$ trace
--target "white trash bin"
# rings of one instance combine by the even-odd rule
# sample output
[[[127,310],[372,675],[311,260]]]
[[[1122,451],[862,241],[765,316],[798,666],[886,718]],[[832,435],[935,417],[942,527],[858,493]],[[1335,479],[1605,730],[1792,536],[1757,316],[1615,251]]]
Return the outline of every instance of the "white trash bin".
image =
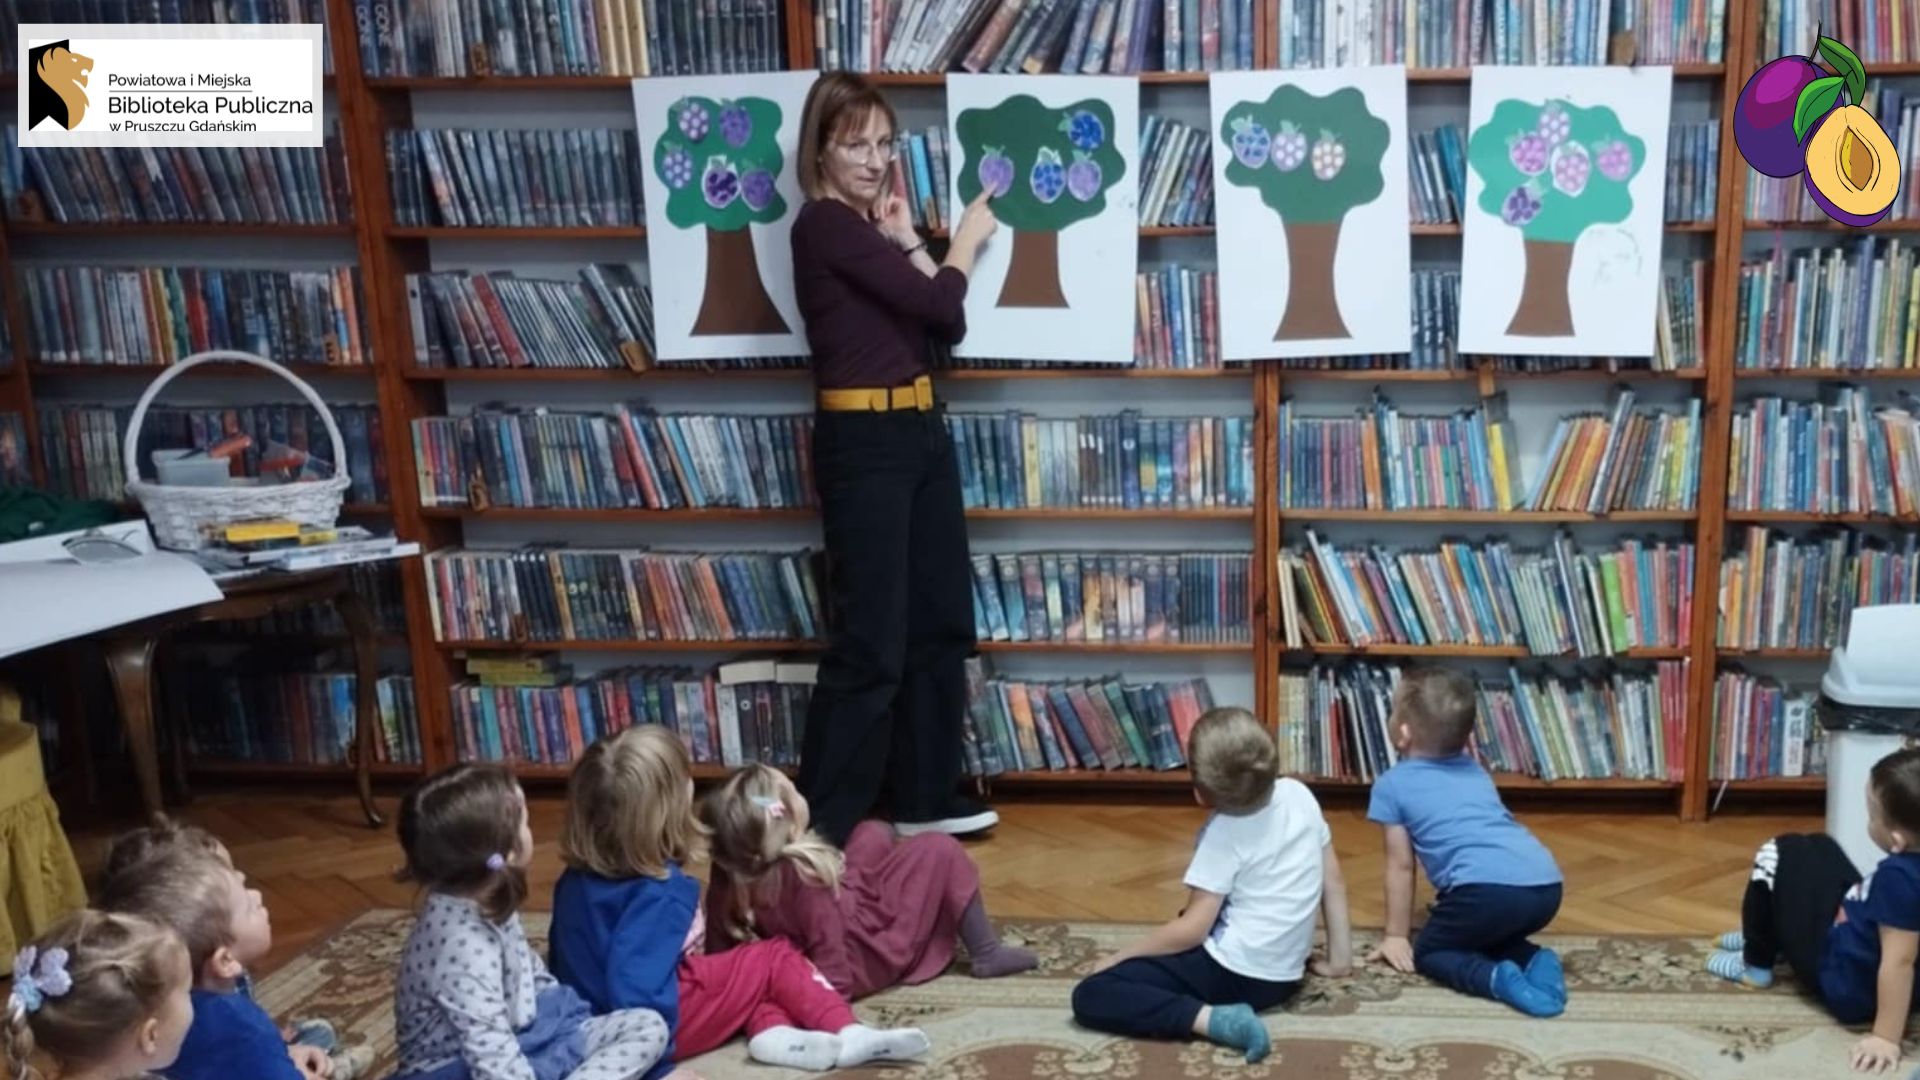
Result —
[[[1827,731],[1826,831],[1837,841],[1864,877],[1885,855],[1869,838],[1866,793],[1872,767],[1885,757],[1920,737],[1920,667],[1913,660],[1913,643],[1920,638],[1920,604],[1857,608],[1852,614],[1846,646],[1834,648],[1823,680],[1816,715]]]

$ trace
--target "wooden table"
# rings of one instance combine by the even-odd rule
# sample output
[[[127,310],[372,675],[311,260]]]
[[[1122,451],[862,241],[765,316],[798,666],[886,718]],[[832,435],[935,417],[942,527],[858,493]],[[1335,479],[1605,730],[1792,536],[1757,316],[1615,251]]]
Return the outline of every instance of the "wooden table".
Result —
[[[344,567],[296,573],[268,572],[220,583],[224,598],[117,628],[104,636],[106,659],[134,763],[144,811],[151,817],[164,809],[155,728],[152,662],[158,645],[170,634],[202,622],[259,618],[278,611],[328,603],[338,612],[350,636],[355,658],[356,690],[354,728],[351,753],[359,797],[369,826],[378,827],[385,822],[372,801],[371,770],[378,711],[376,694],[378,641],[374,621]],[[174,738],[172,759],[177,789],[186,792],[184,738]]]

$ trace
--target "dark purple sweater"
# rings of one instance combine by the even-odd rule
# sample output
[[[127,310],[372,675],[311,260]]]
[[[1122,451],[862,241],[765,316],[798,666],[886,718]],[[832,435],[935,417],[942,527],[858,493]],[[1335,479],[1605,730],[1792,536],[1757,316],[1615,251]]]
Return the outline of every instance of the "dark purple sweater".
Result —
[[[967,288],[966,275],[945,267],[929,278],[854,209],[833,198],[810,199],[798,212],[791,233],[796,296],[812,354],[818,388],[898,387],[927,372],[928,334],[950,343],[958,342],[966,333],[963,304]]]

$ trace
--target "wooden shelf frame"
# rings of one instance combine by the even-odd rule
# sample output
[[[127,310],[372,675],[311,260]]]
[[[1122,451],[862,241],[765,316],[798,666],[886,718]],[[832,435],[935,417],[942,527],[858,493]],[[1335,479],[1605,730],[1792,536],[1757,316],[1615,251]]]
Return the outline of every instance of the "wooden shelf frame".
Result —
[[[1920,526],[1920,518],[1731,513],[1725,510],[1727,456],[1735,380],[1920,378],[1920,372],[1736,372],[1734,303],[1745,234],[1777,227],[1743,220],[1747,168],[1736,153],[1722,152],[1712,222],[1669,224],[1667,233],[1712,246],[1713,270],[1705,308],[1707,352],[1702,368],[1677,372],[1583,370],[1534,374],[1474,368],[1461,371],[1306,371],[1259,364],[1181,371],[1135,369],[969,370],[937,375],[951,382],[1083,379],[1233,380],[1250,386],[1255,420],[1256,499],[1252,507],[1170,511],[1065,510],[972,511],[974,522],[1243,522],[1252,531],[1251,644],[1230,646],[986,643],[983,652],[1249,656],[1259,716],[1276,728],[1278,672],[1308,659],[1373,656],[1410,660],[1534,659],[1523,650],[1456,646],[1289,649],[1279,641],[1275,555],[1296,522],[1342,522],[1481,532],[1519,526],[1647,526],[1689,532],[1697,545],[1696,595],[1714,595],[1727,529],[1750,523]],[[1402,512],[1294,509],[1278,506],[1275,424],[1282,395],[1293,382],[1472,382],[1489,393],[1497,383],[1542,380],[1672,381],[1686,384],[1703,399],[1701,486],[1695,511],[1605,514],[1423,510]],[[452,371],[415,368],[402,278],[431,268],[435,244],[445,242],[645,242],[645,227],[456,228],[401,226],[395,219],[385,162],[384,133],[411,126],[416,94],[589,94],[610,102],[630,89],[625,76],[369,78],[360,70],[352,0],[328,0],[327,15],[341,68],[328,84],[337,97],[355,204],[351,226],[8,223],[0,232],[0,264],[10,281],[1,310],[23,362],[32,342],[11,244],[58,236],[254,236],[312,245],[352,237],[362,270],[365,316],[375,362],[371,368],[302,370],[302,375],[370,379],[388,432],[384,449],[392,493],[384,506],[400,536],[430,549],[461,544],[468,523],[497,521],[650,525],[669,522],[812,522],[812,510],[566,511],[424,507],[412,458],[410,420],[446,413],[451,384],[617,382],[640,386],[651,380],[799,381],[806,370],[598,370]],[[1614,660],[1636,662],[1692,657],[1686,772],[1682,782],[1620,780],[1544,782],[1522,777],[1497,776],[1500,788],[1515,792],[1635,793],[1672,798],[1683,819],[1703,816],[1716,787],[1707,777],[1714,675],[1720,661],[1804,660],[1801,651],[1719,651],[1712,608],[1698,606],[1689,648],[1636,650]],[[449,763],[455,757],[448,694],[461,650],[506,649],[512,644],[435,641],[423,563],[413,559],[402,574],[424,761],[421,766],[382,766],[379,774],[400,780]],[[1712,87],[1720,99],[1721,146],[1732,149],[1731,113],[1757,44],[1756,5],[1732,4],[1728,12],[1726,65],[1679,64],[1675,77]],[[150,369],[112,369],[19,362],[0,369],[0,410],[20,412],[27,426],[35,478],[44,481],[33,394],[38,381],[102,375],[152,377]],[[1184,770],[1009,774],[996,783],[1067,789],[1179,786],[1189,782]],[[805,650],[808,643],[577,643],[528,646],[539,650],[742,651]],[[816,66],[810,0],[783,0],[789,68]],[[249,779],[334,773],[332,768],[208,762],[207,774]],[[1274,67],[1276,0],[1255,5],[1255,65]],[[1204,93],[1205,74],[1149,72],[1140,77],[1165,95]],[[942,92],[944,73],[876,75],[874,82],[924,96]],[[1467,83],[1469,68],[1411,69],[1413,87]],[[1141,228],[1142,241],[1211,237],[1212,227]],[[1814,780],[1736,782],[1734,791],[1818,790]],[[1413,225],[1414,237],[1458,237],[1458,224]],[[1336,778],[1312,781],[1331,792],[1358,790],[1357,781]],[[1874,74],[1920,74],[1920,64],[1870,66]],[[529,765],[520,771],[530,778],[560,778],[563,768]],[[1886,222],[1884,232],[1920,229],[1920,222]],[[1781,230],[1824,230],[1824,225],[1776,223]]]

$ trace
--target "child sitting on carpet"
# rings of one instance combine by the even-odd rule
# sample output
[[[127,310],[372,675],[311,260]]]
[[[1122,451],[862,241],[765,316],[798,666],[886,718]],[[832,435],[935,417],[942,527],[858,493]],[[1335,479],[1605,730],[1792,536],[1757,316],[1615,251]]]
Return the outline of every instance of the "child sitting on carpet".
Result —
[[[253,1080],[323,1080],[332,1074],[332,1058],[316,1046],[289,1046],[272,1017],[242,989],[248,966],[265,956],[272,944],[270,921],[259,892],[247,887],[244,876],[232,866],[223,849],[208,843],[204,833],[183,836],[163,828],[122,836],[108,856],[108,869],[99,886],[101,908],[145,917],[172,928],[185,944],[194,976],[194,1020],[176,1060],[162,1072],[170,1080],[223,1080],[236,1075]]]
[[[694,815],[690,759],[678,736],[658,725],[641,725],[597,742],[580,758],[571,776],[562,854],[568,866],[556,886],[551,927],[551,958],[557,975],[577,989],[596,1011],[643,1005],[666,1017],[673,1036],[668,1056],[679,1061],[713,1050],[745,1029],[750,1057],[765,1063],[817,1071],[919,1057],[929,1048],[925,1034],[915,1029],[876,1030],[858,1022],[846,1003],[811,963],[786,941],[760,941],[711,956],[704,952],[705,924],[698,881],[685,874],[683,864],[701,854],[705,841]]]
[[[1881,1072],[1899,1067],[1903,1034],[1916,997],[1916,953],[1920,951],[1920,749],[1908,747],[1880,760],[1872,769],[1866,795],[1871,839],[1888,854],[1864,880],[1836,840],[1826,834],[1782,835],[1766,842],[1756,855],[1743,902],[1741,931],[1723,935],[1707,966],[1714,974],[1753,987],[1770,986],[1776,961],[1783,955],[1801,986],[1816,994],[1841,1024],[1873,1024],[1849,1055],[1855,1070]]]
[[[207,830],[157,814],[154,824],[122,834],[111,845],[102,879],[136,880],[128,876],[136,864],[150,857],[183,846],[209,853],[231,869],[237,869],[225,844]],[[325,1018],[302,1018],[279,1028],[291,1059],[310,1077],[324,1077],[328,1080],[357,1080],[375,1061],[370,1046],[341,1046],[334,1026]],[[237,977],[235,991],[250,1000],[253,996],[251,975],[244,971]]]
[[[176,934],[156,922],[132,916],[81,910],[60,920],[14,958],[4,1020],[0,1022],[0,1041],[7,1080],[52,1076],[62,1080],[114,1080],[164,1069],[174,1061],[194,1017],[191,999],[192,975],[186,950]]]
[[[1272,1043],[1258,1012],[1278,1006],[1295,995],[1308,968],[1317,911],[1324,916],[1328,941],[1326,958],[1311,961],[1314,974],[1342,978],[1351,968],[1350,926],[1344,883],[1327,824],[1312,793],[1298,781],[1277,777],[1277,747],[1268,731],[1245,709],[1217,707],[1200,718],[1190,734],[1189,755],[1197,801],[1214,811],[1202,830],[1185,878],[1190,894],[1183,912],[1136,944],[1107,958],[1072,993],[1074,1017],[1095,1030],[1136,1037],[1175,1038],[1197,1035],[1242,1050],[1250,1063],[1268,1055]]]
[[[1528,940],[1552,921],[1562,900],[1562,876],[1549,850],[1506,809],[1488,772],[1466,751],[1475,724],[1476,696],[1472,683],[1460,673],[1434,667],[1406,671],[1395,689],[1388,731],[1401,760],[1374,781],[1367,817],[1385,828],[1386,930],[1380,947],[1369,956],[1405,973],[1416,970],[1463,993],[1497,1000],[1530,1015],[1549,1018],[1565,1011],[1566,991],[1558,955]],[[1437,894],[1420,936],[1409,945],[1416,856]]]
[[[713,869],[707,900],[707,922],[722,949],[761,938],[786,939],[806,955],[844,996],[857,999],[897,984],[921,983],[940,975],[952,962],[956,935],[966,943],[973,976],[996,977],[1033,969],[1038,961],[1030,951],[1003,944],[986,916],[977,869],[957,840],[941,833],[921,833],[897,843],[890,825],[873,820],[856,826],[842,853],[810,830],[810,806],[786,775],[765,765],[751,765],[737,772],[707,797],[701,815],[712,835]]]
[[[663,1059],[668,1043],[667,1026],[657,1012],[634,1008],[592,1017],[580,997],[554,979],[528,944],[517,912],[526,895],[526,869],[533,852],[524,794],[509,772],[500,767],[457,765],[427,778],[402,801],[397,828],[406,857],[405,876],[429,892],[407,941],[396,981],[395,1012],[399,1066],[394,1080],[638,1080]]]

